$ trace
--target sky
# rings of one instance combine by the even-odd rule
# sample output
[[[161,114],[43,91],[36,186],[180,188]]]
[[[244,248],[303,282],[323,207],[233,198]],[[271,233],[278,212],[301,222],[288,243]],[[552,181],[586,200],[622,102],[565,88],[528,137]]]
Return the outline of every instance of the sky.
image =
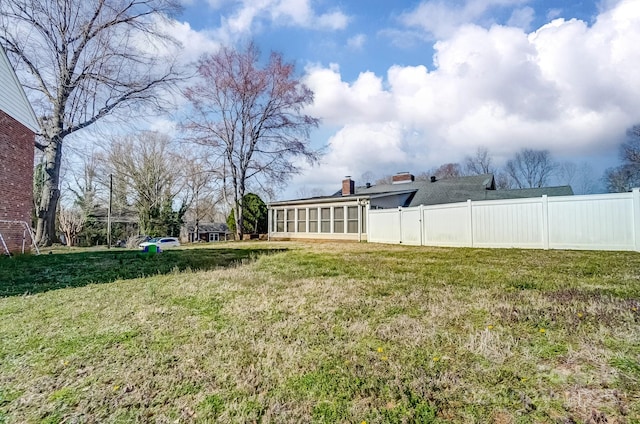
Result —
[[[295,63],[298,75],[315,93],[314,102],[305,112],[322,119],[320,127],[311,134],[312,145],[325,151],[320,165],[299,164],[304,169],[280,192],[278,199],[293,198],[302,193],[334,193],[347,174],[364,185],[363,175],[374,178],[406,171],[417,174],[447,162],[461,162],[480,147],[486,147],[499,166],[522,148],[548,149],[557,161],[571,160],[600,179],[605,168],[618,164],[618,147],[629,127],[640,122],[640,0],[235,0],[183,0],[184,10],[174,21],[170,32],[182,43],[182,60],[187,62],[225,46],[241,46],[253,40],[266,57],[271,50],[281,52],[286,60]],[[158,119],[155,124],[160,130],[172,124]]]

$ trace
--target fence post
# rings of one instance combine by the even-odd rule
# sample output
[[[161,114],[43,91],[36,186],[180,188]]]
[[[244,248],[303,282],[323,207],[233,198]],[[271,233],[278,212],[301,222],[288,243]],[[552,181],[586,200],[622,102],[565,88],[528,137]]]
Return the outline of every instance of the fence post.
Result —
[[[403,233],[402,229],[403,225],[403,211],[402,207],[399,206],[398,208],[399,224],[399,244],[402,244],[403,242]]]
[[[419,207],[419,215],[420,235],[420,244],[422,247],[425,243],[426,237],[424,229],[424,205],[421,204]]]
[[[365,210],[366,212],[365,222],[366,228],[367,238],[367,242],[371,242],[371,212],[370,203],[368,202],[367,201]],[[359,240],[360,242],[361,240],[362,228],[359,228],[360,233]]]
[[[543,250],[549,250],[549,228],[548,205],[548,195],[542,195],[542,234]]]
[[[472,200],[468,198],[467,202],[468,208],[469,229],[469,234],[470,246],[468,247],[474,247],[473,226],[473,219],[472,204]]]
[[[634,234],[635,250],[640,252],[640,188],[633,188],[632,193],[633,205],[632,209],[633,213],[633,220],[634,224],[633,228]]]

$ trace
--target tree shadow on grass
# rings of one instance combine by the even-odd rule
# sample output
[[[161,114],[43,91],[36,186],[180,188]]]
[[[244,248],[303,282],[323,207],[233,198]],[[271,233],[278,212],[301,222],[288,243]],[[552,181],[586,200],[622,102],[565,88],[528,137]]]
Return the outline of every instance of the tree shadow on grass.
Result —
[[[0,256],[0,297],[5,297],[39,293],[66,287],[80,287],[90,284],[107,283],[120,279],[129,279],[168,273],[178,270],[208,270],[221,267],[227,267],[248,260],[255,260],[258,256],[280,252],[287,249],[208,249],[174,249],[155,254],[144,253],[140,251],[113,250],[109,251],[96,251],[43,255],[23,255],[10,258]]]

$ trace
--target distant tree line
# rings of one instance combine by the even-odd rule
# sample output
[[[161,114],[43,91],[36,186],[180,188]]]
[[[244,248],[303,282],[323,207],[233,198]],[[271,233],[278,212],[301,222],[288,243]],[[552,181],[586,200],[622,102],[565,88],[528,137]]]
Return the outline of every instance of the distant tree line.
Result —
[[[619,148],[619,155],[622,163],[617,167],[609,168],[605,173],[604,178],[607,190],[611,192],[626,192],[635,187],[640,187],[640,125],[636,125],[626,131],[627,139]]]
[[[552,185],[571,185],[575,194],[582,194],[593,193],[597,188],[597,180],[593,174],[591,165],[584,163],[577,165],[571,161],[561,162],[554,161],[549,150],[523,149],[517,152],[501,167],[496,166],[496,161],[486,147],[479,147],[474,154],[466,156],[462,163],[447,163],[416,174],[416,180],[428,181],[433,175],[438,179],[452,178],[471,175],[494,174],[497,189],[510,189],[537,188]],[[376,179],[369,173],[364,178],[374,180],[376,184],[389,184],[392,180],[392,174]]]
[[[181,229],[186,222],[195,224],[196,228],[203,223],[216,222],[228,222],[230,230],[236,232],[234,211],[225,200],[226,194],[221,179],[221,171],[212,165],[197,152],[185,153],[185,145],[160,132],[145,131],[112,139],[99,151],[95,151],[81,161],[81,165],[71,169],[73,179],[62,190],[63,198],[58,211],[58,228],[67,244],[88,246],[107,243],[107,219],[109,200],[111,200],[111,234],[114,241],[127,239],[135,235],[162,236],[179,236]],[[258,194],[250,193],[243,196],[243,233],[266,233],[267,207]],[[37,180],[40,173],[36,172],[35,191],[39,193]]]

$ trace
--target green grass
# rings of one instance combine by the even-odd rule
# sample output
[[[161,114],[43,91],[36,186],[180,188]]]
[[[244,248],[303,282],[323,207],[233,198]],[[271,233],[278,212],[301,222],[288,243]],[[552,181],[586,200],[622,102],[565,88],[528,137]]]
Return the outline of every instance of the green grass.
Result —
[[[66,287],[77,287],[92,283],[106,283],[121,279],[129,279],[186,270],[207,270],[219,267],[225,267],[267,253],[267,250],[251,248],[201,249],[168,250],[159,254],[152,254],[129,250],[116,249],[89,250],[85,249],[54,251],[39,256],[31,255],[21,255],[13,257],[0,256],[0,297],[36,293]]]
[[[0,381],[0,423],[45,422],[220,422],[487,423],[640,423],[640,254],[629,252],[600,252],[455,249],[340,243],[237,243],[199,249],[174,250],[150,257],[127,251],[65,253],[0,260]]]

